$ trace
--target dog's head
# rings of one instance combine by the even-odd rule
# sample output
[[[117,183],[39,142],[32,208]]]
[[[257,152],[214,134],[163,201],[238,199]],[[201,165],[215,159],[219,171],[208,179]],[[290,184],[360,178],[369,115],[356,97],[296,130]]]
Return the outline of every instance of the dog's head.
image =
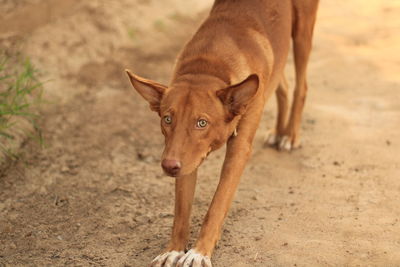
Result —
[[[194,85],[187,82],[173,84],[170,88],[155,82],[140,77],[127,70],[128,75],[133,86],[144,99],[148,101],[152,110],[158,113],[161,119],[161,129],[165,139],[165,147],[162,157],[162,166],[166,174],[176,177],[192,173],[202,162],[210,152],[221,147],[228,139],[235,129],[239,117],[245,110],[247,105],[256,93],[259,85],[258,75],[253,74],[240,83],[225,88],[215,79],[207,80],[203,83]]]

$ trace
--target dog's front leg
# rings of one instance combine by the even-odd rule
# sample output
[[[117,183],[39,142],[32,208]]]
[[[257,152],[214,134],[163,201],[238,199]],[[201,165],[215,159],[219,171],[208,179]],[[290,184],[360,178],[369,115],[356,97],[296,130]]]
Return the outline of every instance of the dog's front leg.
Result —
[[[210,258],[214,248],[220,236],[223,221],[226,216],[240,180],[241,175],[244,169],[246,163],[251,153],[252,141],[254,134],[254,132],[247,134],[240,131],[237,137],[231,137],[227,145],[226,157],[223,166],[219,183],[215,194],[202,226],[200,235],[194,249],[192,249],[185,254],[178,262],[177,266],[206,267],[211,267],[211,263]]]
[[[183,256],[184,256],[189,236],[189,221],[195,188],[197,173],[196,169],[192,174],[184,176],[178,177],[175,184],[175,214],[171,239],[167,247],[166,252],[160,255],[153,260],[150,267],[164,267],[175,266],[176,262]]]

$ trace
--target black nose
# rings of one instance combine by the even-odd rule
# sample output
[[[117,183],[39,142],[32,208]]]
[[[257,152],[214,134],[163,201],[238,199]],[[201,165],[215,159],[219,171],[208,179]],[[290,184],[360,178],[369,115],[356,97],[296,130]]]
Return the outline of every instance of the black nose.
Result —
[[[166,173],[167,174],[171,176],[177,176],[181,168],[181,164],[180,162],[176,160],[165,159],[163,160],[162,161],[162,167]]]

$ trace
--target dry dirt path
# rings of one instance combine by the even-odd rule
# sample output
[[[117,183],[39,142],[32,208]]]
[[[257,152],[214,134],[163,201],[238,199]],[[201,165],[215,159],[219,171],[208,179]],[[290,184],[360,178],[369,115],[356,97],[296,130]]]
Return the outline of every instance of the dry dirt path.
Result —
[[[10,25],[40,10],[41,16],[32,16],[32,22],[10,27],[0,26],[0,44],[8,47],[18,40],[23,40],[23,49],[44,72],[47,95],[52,102],[45,107],[44,129],[46,148],[40,151],[34,143],[27,143],[24,148],[30,154],[24,160],[10,167],[0,179],[0,266],[144,266],[163,249],[168,240],[173,217],[173,179],[163,176],[158,164],[163,142],[158,126],[158,118],[131,89],[122,71],[127,66],[144,76],[167,83],[176,53],[202,20],[211,1],[164,1],[126,0],[112,2],[100,1],[53,1],[20,0],[0,2],[3,19]],[[274,123],[274,98],[269,102],[254,145],[254,151],[225,224],[223,236],[213,257],[214,266],[400,266],[400,74],[400,1],[356,0],[338,4],[334,1],[322,1],[315,34],[315,43],[309,70],[309,95],[304,115],[302,148],[289,154],[262,147],[264,134]],[[200,171],[193,214],[192,241],[194,241],[218,180],[223,151],[219,151],[204,163]],[[293,83],[292,60],[288,65],[288,79]]]

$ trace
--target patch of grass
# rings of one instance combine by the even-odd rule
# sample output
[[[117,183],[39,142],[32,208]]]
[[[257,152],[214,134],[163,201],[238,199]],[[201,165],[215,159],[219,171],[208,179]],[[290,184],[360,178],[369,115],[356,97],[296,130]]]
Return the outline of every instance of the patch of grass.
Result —
[[[163,20],[159,19],[155,21],[154,21],[153,25],[156,30],[161,32],[166,30],[167,27],[166,26],[165,22]]]
[[[137,38],[137,31],[134,27],[130,27],[129,29],[128,27],[128,36],[129,36],[131,40],[135,41]]]
[[[179,12],[178,13],[177,11],[172,13],[167,17],[170,19],[174,21],[180,22],[184,21],[187,17]]]
[[[5,52],[0,52],[0,144],[0,153],[7,158],[15,159],[17,156],[15,149],[15,142],[21,142],[21,136],[32,137],[38,140],[42,145],[42,136],[38,125],[39,113],[39,107],[42,97],[42,84],[38,79],[38,70],[32,64],[28,58],[23,58],[19,55],[10,55]],[[29,131],[28,129],[34,129]]]

